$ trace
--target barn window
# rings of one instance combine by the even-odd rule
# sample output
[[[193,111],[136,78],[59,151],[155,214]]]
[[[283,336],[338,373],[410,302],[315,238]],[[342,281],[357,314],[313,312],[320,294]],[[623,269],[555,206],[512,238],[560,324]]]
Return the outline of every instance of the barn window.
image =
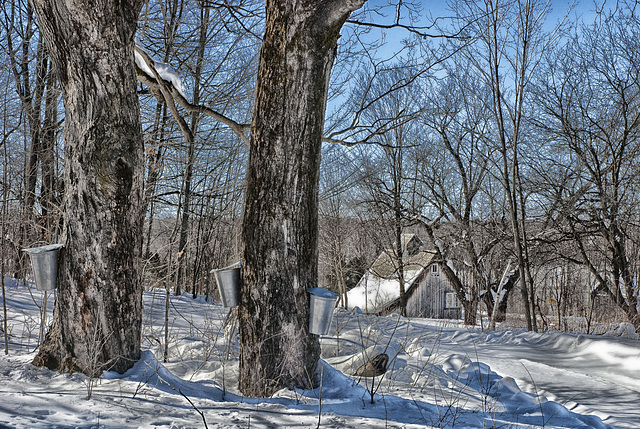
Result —
[[[446,294],[446,308],[450,309],[451,308],[460,308],[460,302],[456,294],[457,293],[451,292],[447,293]]]
[[[434,275],[438,275],[439,273],[439,268],[437,264],[433,264],[431,267],[431,273]]]

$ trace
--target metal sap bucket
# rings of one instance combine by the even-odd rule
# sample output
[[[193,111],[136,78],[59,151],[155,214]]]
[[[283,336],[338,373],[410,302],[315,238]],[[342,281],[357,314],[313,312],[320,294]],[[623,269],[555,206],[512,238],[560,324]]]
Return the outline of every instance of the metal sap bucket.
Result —
[[[326,335],[329,331],[336,302],[340,295],[324,288],[308,288],[307,290],[310,294],[310,305],[309,328],[310,333],[320,335]]]
[[[61,244],[54,244],[35,248],[22,249],[29,254],[37,290],[44,291],[54,290],[56,285],[57,269],[57,258],[59,249],[64,246]]]
[[[214,274],[222,301],[224,307],[233,307],[238,305],[240,274],[241,267],[238,263],[229,267],[224,268],[212,271]]]

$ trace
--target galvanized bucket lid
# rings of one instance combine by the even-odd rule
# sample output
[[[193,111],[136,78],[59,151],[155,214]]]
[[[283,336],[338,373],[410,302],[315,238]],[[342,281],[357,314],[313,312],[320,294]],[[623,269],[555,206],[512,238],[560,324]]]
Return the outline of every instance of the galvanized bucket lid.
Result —
[[[315,296],[325,298],[336,298],[340,296],[339,294],[324,288],[307,288],[307,292]]]
[[[210,270],[209,274],[214,274],[218,271],[228,270],[238,268],[242,268],[242,262],[236,262],[226,267],[215,269]]]
[[[36,254],[45,253],[50,251],[57,250],[63,247],[63,244],[50,244],[52,245],[47,245],[39,247],[23,249],[21,249],[25,252],[32,254]]]

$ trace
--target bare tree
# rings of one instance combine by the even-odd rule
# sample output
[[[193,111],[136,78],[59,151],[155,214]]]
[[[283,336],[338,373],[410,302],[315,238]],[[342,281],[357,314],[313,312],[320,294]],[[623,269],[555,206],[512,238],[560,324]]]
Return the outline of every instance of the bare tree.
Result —
[[[355,161],[354,150],[338,145],[328,145],[323,148],[320,184],[319,207],[319,275],[322,282],[327,283],[332,290],[341,294],[340,303],[343,307],[348,308],[348,300],[346,292],[355,285],[366,269],[364,265],[367,244],[355,208],[356,203],[354,190],[360,176],[357,162]]]
[[[545,133],[550,142],[562,148],[553,165],[558,172],[557,177],[563,180],[548,184],[555,191],[549,209],[553,215],[555,229],[560,235],[560,239],[569,240],[573,245],[575,261],[583,265],[596,280],[596,285],[592,292],[592,301],[598,293],[604,293],[623,311],[639,333],[640,319],[638,308],[637,263],[639,245],[638,236],[638,194],[639,184],[636,169],[640,154],[640,63],[637,58],[640,25],[629,5],[622,4],[620,9],[597,20],[593,25],[583,28],[564,46],[555,52],[549,63],[549,74],[539,81],[538,100],[546,113],[537,124]]]
[[[496,213],[490,201],[494,198],[489,190],[491,159],[495,150],[487,138],[492,125],[484,107],[490,92],[468,72],[468,68],[453,62],[448,71],[449,77],[426,89],[425,107],[421,116],[431,147],[430,151],[421,153],[419,159],[418,178],[423,186],[424,199],[435,209],[433,220],[421,218],[429,232],[430,239],[442,262],[451,261],[453,267],[445,267],[464,310],[466,324],[475,325],[479,303],[484,301],[491,315],[495,304],[492,292],[496,292],[506,262],[506,258],[491,258],[509,239],[500,226],[500,213]],[[508,292],[512,289],[507,285],[503,290]],[[504,318],[504,313],[500,312],[499,317]]]
[[[154,265],[176,263],[171,283],[177,295],[185,288],[197,296],[198,290],[208,283],[207,274],[213,264],[226,263],[230,255],[217,252],[213,262],[211,250],[238,249],[236,234],[226,230],[228,210],[218,213],[218,208],[237,206],[239,186],[235,186],[246,152],[239,141],[249,141],[244,133],[249,127],[224,116],[229,111],[236,117],[246,118],[250,109],[249,95],[255,81],[256,41],[243,29],[239,29],[231,10],[220,4],[203,4],[181,0],[166,5],[162,2],[151,3],[143,18],[145,26],[139,43],[151,51],[138,50],[146,65],[145,70],[138,69],[138,76],[142,84],[143,112],[149,109],[146,94],[151,93],[157,101],[151,128],[152,146],[147,149],[150,155],[147,196],[152,211],[148,217],[146,253],[154,259]],[[181,92],[157,72],[167,68],[167,62],[171,63],[183,77],[192,94]],[[150,233],[160,234],[167,222],[156,223],[155,214],[164,209],[176,220],[174,226],[164,233],[164,246],[161,250]],[[232,186],[228,190],[219,186],[225,181]],[[239,209],[235,208],[233,217],[237,220]],[[247,26],[254,21],[242,19]],[[160,63],[150,57],[162,58]],[[166,113],[172,114],[169,122]],[[225,125],[237,135],[232,135]]]
[[[545,32],[543,27],[551,5],[542,1],[517,0],[513,1],[487,0],[478,3],[464,0],[460,0],[453,3],[460,29],[474,38],[475,42],[462,51],[465,59],[473,68],[491,94],[490,101],[485,107],[491,114],[494,133],[491,138],[497,142],[499,174],[504,190],[512,230],[514,251],[518,264],[521,297],[524,303],[526,325],[529,330],[536,329],[535,310],[535,295],[527,235],[527,217],[520,158],[526,143],[525,120],[527,116],[526,101],[529,97],[531,82],[538,68],[543,54],[559,35],[559,31]]]
[[[405,287],[405,257],[402,237],[405,228],[415,223],[413,214],[421,205],[416,188],[416,166],[414,153],[422,148],[416,125],[420,107],[414,94],[417,90],[419,79],[414,68],[409,64],[397,64],[385,70],[361,74],[352,97],[359,102],[362,110],[357,111],[357,115],[363,123],[371,124],[377,143],[373,146],[363,146],[361,155],[364,173],[362,180],[364,209],[380,219],[380,225],[377,234],[379,244],[382,248],[390,250],[389,258],[394,268],[394,277],[398,279],[400,313],[406,317],[407,298]]]
[[[25,140],[24,184],[22,190],[22,218],[16,243],[21,247],[28,246],[35,242],[51,242],[57,240],[58,227],[59,223],[56,158],[55,152],[59,126],[57,114],[60,96],[55,74],[52,68],[42,37],[37,28],[31,3],[11,2],[0,18],[0,22],[5,36],[3,46],[15,84],[15,90],[19,97],[28,136]],[[18,268],[22,255],[16,254]]]
[[[2,119],[2,126],[3,136],[1,144],[2,158],[3,162],[2,169],[2,180],[1,184],[2,194],[0,214],[0,269],[2,292],[3,311],[2,326],[0,326],[5,344],[4,350],[5,354],[9,354],[7,301],[6,297],[5,272],[9,265],[10,255],[10,250],[8,235],[8,228],[10,227],[9,216],[11,203],[10,202],[12,187],[12,179],[10,169],[9,145],[13,134],[19,129],[19,124],[11,124],[10,116],[5,114]],[[8,90],[2,101],[6,107],[9,103]]]

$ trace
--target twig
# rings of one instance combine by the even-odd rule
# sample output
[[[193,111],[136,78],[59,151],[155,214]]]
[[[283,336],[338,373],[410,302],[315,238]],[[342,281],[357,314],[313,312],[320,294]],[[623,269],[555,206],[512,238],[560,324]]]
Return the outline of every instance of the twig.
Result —
[[[206,419],[204,414],[192,401],[192,400],[179,389],[175,389],[175,388],[171,386],[172,389],[176,391],[186,399],[192,407],[201,417],[202,418],[205,429],[208,429],[208,427]]]

